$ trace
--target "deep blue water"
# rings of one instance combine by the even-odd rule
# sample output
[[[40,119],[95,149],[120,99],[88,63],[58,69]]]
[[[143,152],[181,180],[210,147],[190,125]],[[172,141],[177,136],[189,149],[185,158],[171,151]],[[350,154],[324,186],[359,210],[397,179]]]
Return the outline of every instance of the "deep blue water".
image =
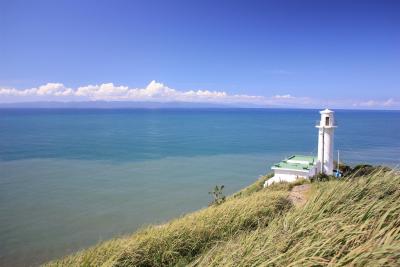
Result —
[[[317,154],[317,130],[314,126],[319,117],[318,110],[248,109],[175,109],[138,110],[0,109],[0,266],[37,264],[52,258],[58,257],[115,236],[133,231],[139,227],[151,223],[158,223],[190,211],[206,206],[209,200],[208,192],[215,184],[224,184],[229,194],[253,182],[259,175],[267,173],[271,164],[291,154]],[[351,164],[368,163],[395,166],[400,163],[400,111],[350,111],[338,110],[336,115],[339,125],[335,133],[335,148],[340,150],[341,159]]]

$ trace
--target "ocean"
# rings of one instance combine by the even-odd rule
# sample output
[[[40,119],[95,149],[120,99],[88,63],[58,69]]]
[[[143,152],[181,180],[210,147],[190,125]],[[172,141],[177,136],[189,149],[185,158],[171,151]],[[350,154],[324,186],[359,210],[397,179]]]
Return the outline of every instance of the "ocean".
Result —
[[[259,176],[270,172],[271,164],[293,154],[317,155],[317,130],[314,123],[320,118],[317,110],[272,109],[0,109],[0,266],[18,266],[35,265],[79,250],[107,239],[130,233],[149,224],[158,224],[170,219],[207,206],[211,199],[208,193],[216,185],[225,185],[225,193],[230,194],[254,182]],[[335,114],[339,125],[335,132],[335,151],[340,149],[340,159],[349,164],[365,163],[398,166],[400,162],[400,111],[361,111],[337,110]]]

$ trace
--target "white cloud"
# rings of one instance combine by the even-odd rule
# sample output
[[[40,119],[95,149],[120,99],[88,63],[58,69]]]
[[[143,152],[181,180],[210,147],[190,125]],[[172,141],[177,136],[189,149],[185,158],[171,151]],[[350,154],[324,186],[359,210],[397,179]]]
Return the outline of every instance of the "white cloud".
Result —
[[[48,83],[45,85],[43,85],[39,87],[36,91],[37,94],[40,95],[59,95],[63,93],[66,89],[63,84],[59,83]]]
[[[35,96],[39,97],[44,96],[66,96],[73,95],[74,91],[70,88],[66,88],[63,84],[59,83],[47,83],[47,84],[40,86],[37,88],[33,88],[21,90],[19,90],[12,88],[13,89],[0,88],[0,97],[3,96],[9,96],[22,97]]]
[[[105,83],[107,84],[95,85],[90,85],[82,87],[77,88],[74,92],[75,97],[76,96],[85,97],[91,100],[117,100],[126,96],[129,89],[127,86],[116,86],[112,83]]]
[[[374,108],[379,108],[386,107],[384,108],[400,107],[400,101],[396,101],[395,99],[391,98],[390,98],[386,100],[375,100],[361,101],[355,102],[354,101],[353,106],[357,107]]]
[[[289,94],[284,94],[286,95],[275,95],[274,98],[279,99],[288,99],[295,98]]]
[[[373,100],[371,100],[367,101],[358,103],[358,106],[372,107],[378,105],[378,102]]]
[[[311,98],[302,96],[295,96],[288,94],[278,94],[270,97],[264,96],[237,94],[230,94],[224,91],[196,90],[177,90],[155,81],[151,81],[145,88],[131,88],[121,85],[115,85],[112,83],[106,83],[98,85],[89,85],[76,88],[71,88],[67,87],[61,83],[48,83],[38,87],[21,90],[13,88],[0,88],[0,103],[42,101],[95,101],[99,100],[108,101],[130,101],[179,102],[193,102],[229,104],[238,104],[262,106],[281,107],[326,108],[324,107],[339,108],[347,108],[351,107],[356,108],[400,108],[400,101],[393,98],[385,100],[371,100],[365,101],[345,99],[328,100]]]
[[[145,88],[130,88],[127,86],[117,86],[112,83],[107,83],[99,85],[90,85],[79,87],[75,89],[69,88],[60,83],[48,83],[37,88],[25,89],[26,90],[8,89],[4,88],[0,89],[0,102],[6,98],[8,100],[12,99],[19,102],[27,101],[50,100],[81,100],[130,101],[159,101],[163,102],[172,101],[203,102],[228,103],[252,103],[257,100],[261,102],[264,98],[260,96],[240,95],[232,95],[222,91],[196,90],[180,91],[169,87],[161,83],[152,80]]]
[[[399,105],[399,102],[394,100],[395,99],[391,98],[387,100],[383,103],[383,106],[388,107]]]

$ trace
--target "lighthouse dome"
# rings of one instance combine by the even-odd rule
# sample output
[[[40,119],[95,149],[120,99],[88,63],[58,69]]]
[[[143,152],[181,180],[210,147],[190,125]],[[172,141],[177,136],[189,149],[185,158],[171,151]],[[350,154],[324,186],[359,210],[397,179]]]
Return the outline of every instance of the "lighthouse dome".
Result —
[[[325,109],[321,111],[320,110],[320,114],[330,114],[335,112],[331,110],[330,110],[326,108],[327,109]]]

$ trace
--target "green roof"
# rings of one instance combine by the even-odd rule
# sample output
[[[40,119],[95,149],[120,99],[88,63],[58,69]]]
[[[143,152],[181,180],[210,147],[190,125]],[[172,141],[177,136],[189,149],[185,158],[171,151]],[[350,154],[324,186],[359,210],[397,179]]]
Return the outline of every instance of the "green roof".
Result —
[[[288,160],[305,161],[306,161],[310,164],[312,164],[316,162],[316,158],[313,156],[296,155],[294,155],[290,157],[289,156]]]
[[[287,159],[275,164],[270,168],[274,169],[278,169],[276,168],[283,169],[287,169],[296,170],[307,171],[314,167],[316,162],[316,158],[312,156],[296,155],[292,156]],[[306,163],[299,163],[287,162],[290,161],[303,161]]]

